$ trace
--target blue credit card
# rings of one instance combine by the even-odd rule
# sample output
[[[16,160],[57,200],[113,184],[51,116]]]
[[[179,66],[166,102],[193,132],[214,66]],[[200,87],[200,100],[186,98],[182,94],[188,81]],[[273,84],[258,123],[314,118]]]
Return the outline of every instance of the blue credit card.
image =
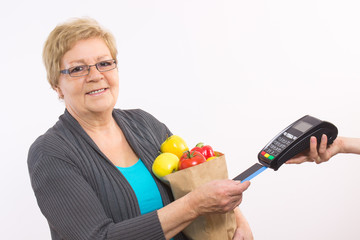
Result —
[[[235,180],[240,180],[242,182],[251,180],[253,178],[268,168],[258,163],[255,163],[255,164],[240,174],[234,178],[232,179]]]

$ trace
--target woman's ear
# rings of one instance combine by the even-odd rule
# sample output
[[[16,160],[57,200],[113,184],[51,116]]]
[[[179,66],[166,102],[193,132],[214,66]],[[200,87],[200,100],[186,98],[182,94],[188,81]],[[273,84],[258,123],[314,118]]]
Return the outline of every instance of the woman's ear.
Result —
[[[53,89],[57,92],[59,99],[64,99],[64,96],[60,88],[58,87],[60,86],[57,86]]]

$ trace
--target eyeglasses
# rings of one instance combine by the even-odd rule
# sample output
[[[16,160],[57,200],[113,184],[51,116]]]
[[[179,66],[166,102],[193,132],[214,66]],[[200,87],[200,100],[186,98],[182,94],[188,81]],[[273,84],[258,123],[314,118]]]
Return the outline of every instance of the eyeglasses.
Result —
[[[75,66],[68,69],[61,70],[60,73],[64,74],[68,74],[72,77],[76,77],[85,76],[89,74],[90,72],[90,68],[94,66],[96,67],[99,72],[104,72],[109,71],[115,69],[117,65],[116,60],[110,59],[112,60],[105,60],[97,63],[93,65],[85,65]]]

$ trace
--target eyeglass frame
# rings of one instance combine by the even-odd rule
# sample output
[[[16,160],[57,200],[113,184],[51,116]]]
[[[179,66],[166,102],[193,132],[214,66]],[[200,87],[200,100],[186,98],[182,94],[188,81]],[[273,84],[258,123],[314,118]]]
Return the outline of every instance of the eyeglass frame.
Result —
[[[91,66],[92,68],[94,65],[99,72],[105,72],[110,71],[116,68],[117,68],[117,61],[113,59],[108,59],[110,60],[104,60],[99,62],[92,65],[80,65],[61,70],[60,71],[61,74],[69,74],[70,77],[80,77],[89,75]],[[77,67],[87,67],[87,69],[88,73],[83,75],[73,76],[71,75],[70,70],[71,69],[75,68]],[[99,70],[98,64],[103,63],[101,62],[106,62],[109,61],[114,61],[112,62],[116,65],[115,66],[114,68],[103,71],[104,70]]]

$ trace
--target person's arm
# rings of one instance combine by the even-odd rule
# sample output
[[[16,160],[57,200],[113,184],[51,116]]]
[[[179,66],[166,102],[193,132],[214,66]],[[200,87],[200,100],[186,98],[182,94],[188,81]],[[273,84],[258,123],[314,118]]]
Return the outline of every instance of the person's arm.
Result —
[[[343,146],[342,152],[345,153],[349,153],[360,154],[360,138],[353,138],[341,137],[342,142]]]
[[[169,239],[181,231],[199,216],[210,213],[225,213],[237,207],[242,202],[242,193],[249,187],[250,182],[239,183],[239,181],[227,180],[216,180],[205,184],[189,193],[183,197],[158,210],[158,214],[166,239]]]
[[[29,170],[32,184],[37,200],[39,207],[49,223],[50,227],[56,231],[62,238],[67,239],[130,239],[135,240],[144,239],[164,239],[164,235],[156,211],[143,215],[118,222],[116,222],[106,214],[105,210],[98,196],[82,175],[80,170],[74,165],[64,159],[46,156],[41,152],[37,152],[30,154],[30,165]]]
[[[360,138],[337,137],[331,145],[327,146],[327,136],[323,135],[320,143],[318,148],[317,145],[317,141],[316,137],[311,137],[310,142],[310,149],[303,153],[299,154],[285,163],[290,164],[299,164],[305,162],[314,162],[318,164],[327,161],[334,156],[339,153],[347,153],[360,154]]]

